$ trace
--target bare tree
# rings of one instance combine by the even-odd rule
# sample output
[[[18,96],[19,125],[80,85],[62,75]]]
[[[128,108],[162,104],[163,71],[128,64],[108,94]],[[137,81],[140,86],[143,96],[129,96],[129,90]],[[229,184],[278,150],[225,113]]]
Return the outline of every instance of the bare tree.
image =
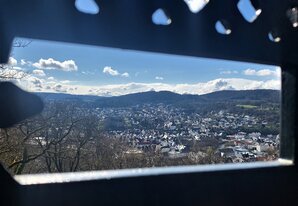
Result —
[[[13,66],[10,61],[8,64],[0,64],[0,81],[6,80],[5,81],[11,80],[20,79],[24,78],[27,74],[26,72],[22,71],[20,71],[14,68],[14,64]],[[12,49],[17,48],[24,48],[31,44],[32,40],[15,39],[13,42]],[[13,55],[13,52],[12,53]]]
[[[15,48],[24,48],[26,47],[32,43],[32,40],[29,40],[19,39],[18,38],[14,40],[13,43],[12,47]]]

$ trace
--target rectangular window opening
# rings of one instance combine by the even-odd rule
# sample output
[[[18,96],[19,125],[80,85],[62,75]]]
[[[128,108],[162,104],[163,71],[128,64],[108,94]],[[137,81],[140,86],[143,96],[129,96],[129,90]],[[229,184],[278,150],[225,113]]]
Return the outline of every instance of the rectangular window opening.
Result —
[[[23,89],[35,93],[44,101],[44,109],[42,113],[21,122],[10,128],[0,130],[0,161],[13,174],[27,174],[111,170],[134,168],[150,168],[174,166],[254,162],[278,160],[279,156],[280,135],[281,81],[281,68],[276,66],[212,59],[171,55],[83,45],[24,39],[15,39],[17,47],[13,47],[8,65],[2,65],[0,69],[0,81],[11,81]]]

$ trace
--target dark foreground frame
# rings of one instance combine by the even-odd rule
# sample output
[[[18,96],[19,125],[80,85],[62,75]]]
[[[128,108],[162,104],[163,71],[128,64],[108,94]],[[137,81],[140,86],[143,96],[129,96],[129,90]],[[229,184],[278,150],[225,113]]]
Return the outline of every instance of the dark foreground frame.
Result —
[[[84,173],[81,178],[72,179],[72,174],[59,175],[44,179],[43,184],[21,185],[17,182],[1,167],[0,172],[0,205],[26,205],[30,206],[65,205],[218,205],[298,205],[298,169],[296,165],[298,147],[295,141],[297,137],[297,87],[298,51],[297,29],[293,31],[284,12],[293,5],[297,5],[297,1],[290,0],[280,1],[273,1],[259,0],[263,13],[255,23],[249,24],[245,22],[235,8],[237,1],[211,1],[199,14],[193,14],[189,12],[182,1],[173,1],[105,0],[97,1],[103,10],[99,17],[78,13],[73,6],[74,0],[55,0],[51,1],[39,0],[15,1],[1,0],[0,5],[0,30],[2,35],[0,39],[0,62],[6,62],[13,38],[17,36],[97,45],[122,48],[186,55],[216,58],[272,64],[282,66],[282,124],[281,157],[280,162],[260,163],[251,163],[240,166],[207,166],[181,167],[175,170],[166,169],[162,172],[158,172],[154,169],[147,172],[140,170],[129,170],[120,172],[113,176],[107,172],[91,177],[93,173]],[[165,28],[151,24],[151,15],[154,10],[161,7],[166,9],[173,17],[173,24]],[[222,37],[214,31],[214,22],[219,19],[228,19],[232,25],[237,25],[231,35]],[[277,44],[268,41],[267,34],[272,28],[277,29],[282,35],[283,41]],[[18,177],[21,181],[27,177]]]

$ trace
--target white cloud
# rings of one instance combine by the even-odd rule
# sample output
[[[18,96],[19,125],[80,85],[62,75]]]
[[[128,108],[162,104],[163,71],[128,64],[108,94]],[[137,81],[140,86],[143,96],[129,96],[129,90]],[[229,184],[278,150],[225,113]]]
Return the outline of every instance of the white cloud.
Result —
[[[56,69],[66,71],[77,71],[78,69],[78,68],[74,60],[68,60],[61,62],[53,59],[53,58],[50,58],[46,59],[41,59],[37,62],[33,63],[33,66],[39,69]]]
[[[122,74],[120,75],[124,77],[129,77],[129,73],[125,72]]]
[[[12,69],[16,70],[23,71],[23,68],[17,66],[13,66]]]
[[[68,80],[62,81],[55,80],[54,78],[42,79],[33,76],[28,75],[25,78],[18,80],[20,86],[27,90],[32,91],[57,92],[65,92],[75,94],[90,94],[102,96],[115,96],[148,91],[168,91],[175,92],[181,94],[204,94],[216,91],[227,90],[244,90],[267,89],[280,89],[281,85],[280,79],[274,79],[263,81],[243,79],[241,78],[229,78],[215,79],[210,81],[204,82],[200,82],[192,84],[184,83],[186,84],[177,84],[155,83],[137,83],[133,82],[125,84],[117,84],[94,86],[90,86],[78,84],[71,83],[70,85]]]
[[[271,76],[280,77],[280,71],[281,71],[279,67],[278,67],[274,70],[266,69],[256,70],[252,69],[248,69],[244,70],[243,74],[250,76]]]
[[[68,80],[64,80],[60,81],[62,84],[68,84],[72,81]]]
[[[28,76],[26,79],[26,80],[29,84],[33,84],[31,86],[33,85],[33,87],[37,88],[41,89],[39,88],[43,88],[43,80],[39,79],[39,78],[31,76]]]
[[[27,62],[23,59],[21,59],[21,65],[23,66],[27,64]]]
[[[275,75],[276,77],[281,78],[281,67],[277,66],[276,66],[275,71],[276,72]]]
[[[122,74],[117,71],[118,70],[111,68],[113,67],[108,66],[104,67],[103,72],[103,73],[113,76],[117,76],[121,75],[123,77],[129,77],[129,73],[126,72],[122,73]]]
[[[155,79],[158,80],[164,80],[164,78],[160,76],[156,76]]]
[[[239,72],[235,70],[227,70],[225,71],[221,71],[220,74],[236,74]]]
[[[9,57],[9,59],[8,64],[13,66],[17,65],[17,60],[15,58],[11,57]]]
[[[32,62],[30,61],[26,61],[25,59],[21,59],[20,65],[21,64],[23,66],[29,65],[27,66],[32,66]]]
[[[24,69],[18,66],[16,65],[18,65],[18,61],[14,58],[13,57],[9,57],[8,62],[7,64],[0,65],[2,66],[1,71],[0,71],[2,75],[4,74],[8,74],[8,73],[12,74],[13,73],[17,73],[20,71],[25,71],[24,70]],[[19,70],[19,71],[15,71],[18,70]],[[18,76],[17,78],[19,78]]]
[[[51,88],[57,92],[67,92],[67,88],[61,84],[56,84],[55,86],[54,84],[54,87]]]
[[[54,80],[54,77],[48,77],[48,80]]]
[[[107,67],[104,67],[103,72],[104,73],[114,76],[118,76],[119,74],[119,72],[118,71],[113,69],[113,68],[109,66],[105,66]]]
[[[201,82],[194,84],[176,84],[154,83],[135,83],[119,84],[96,86],[72,85],[63,85],[69,92],[79,94],[90,94],[102,96],[113,96],[149,91],[162,91],[166,90],[182,94],[188,93],[189,94],[204,94],[216,91],[227,90],[243,90],[266,89],[280,89],[280,81],[276,80],[260,81],[236,78],[232,78],[230,79],[217,79],[206,82]],[[69,88],[73,88],[74,86],[78,89],[70,91]]]
[[[32,71],[32,73],[38,76],[42,76],[40,77],[46,76],[46,75],[43,70],[36,69]]]
[[[280,89],[280,81],[276,80],[262,81],[258,81],[243,79],[233,78],[235,79],[216,79],[211,81],[193,84],[175,84],[153,83],[133,83],[118,85],[107,85],[103,87],[98,88],[98,91],[102,93],[110,92],[110,94],[115,95],[119,95],[131,93],[149,91],[153,89],[156,91],[160,91],[165,90],[174,92],[182,94],[186,93],[193,94],[204,94],[216,91],[225,90],[237,90],[260,89]]]

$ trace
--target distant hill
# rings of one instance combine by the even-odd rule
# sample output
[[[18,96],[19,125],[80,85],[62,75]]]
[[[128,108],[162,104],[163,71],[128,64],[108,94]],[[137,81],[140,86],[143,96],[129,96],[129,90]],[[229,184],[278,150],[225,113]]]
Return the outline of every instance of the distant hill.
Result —
[[[225,91],[220,91],[202,95],[179,94],[167,91],[163,91],[157,92],[153,91],[138,93],[130,94],[121,96],[104,98],[96,100],[96,104],[101,107],[110,106],[114,107],[123,106],[130,106],[139,104],[150,103],[180,104],[203,103],[207,104],[212,103],[221,102],[258,101],[273,102],[275,103],[280,102],[280,90],[242,90],[240,91],[228,90]]]
[[[147,91],[149,92],[136,93],[113,97],[110,97],[103,99],[98,100],[97,103],[100,106],[128,106],[147,103],[161,103],[170,104],[186,100],[189,101],[198,101],[201,97],[197,95],[182,95],[175,93],[167,91],[161,91],[157,92],[153,91]]]
[[[93,102],[102,98],[105,98],[103,97],[91,95],[77,95],[61,93],[49,93],[37,92],[39,93],[35,93],[39,96],[44,100],[48,100],[63,101],[78,101]]]
[[[244,101],[249,100],[258,101],[279,102],[280,102],[280,91],[278,90],[274,90],[261,89],[257,90],[229,90],[219,91],[207,94],[201,95],[199,96],[209,101],[239,101],[237,100]]]
[[[214,103],[218,102],[249,101],[260,101],[273,102],[275,103],[280,102],[280,90],[226,90],[224,91],[219,91],[203,95],[179,94],[173,92],[165,91],[160,91],[158,92],[152,91],[130,94],[119,96],[108,97],[104,97],[88,95],[76,95],[57,93],[39,93],[37,94],[46,100],[67,101],[76,101],[93,102],[96,106],[103,107],[121,107],[130,106],[147,103],[157,103],[174,104],[193,103],[191,102],[200,103]]]

